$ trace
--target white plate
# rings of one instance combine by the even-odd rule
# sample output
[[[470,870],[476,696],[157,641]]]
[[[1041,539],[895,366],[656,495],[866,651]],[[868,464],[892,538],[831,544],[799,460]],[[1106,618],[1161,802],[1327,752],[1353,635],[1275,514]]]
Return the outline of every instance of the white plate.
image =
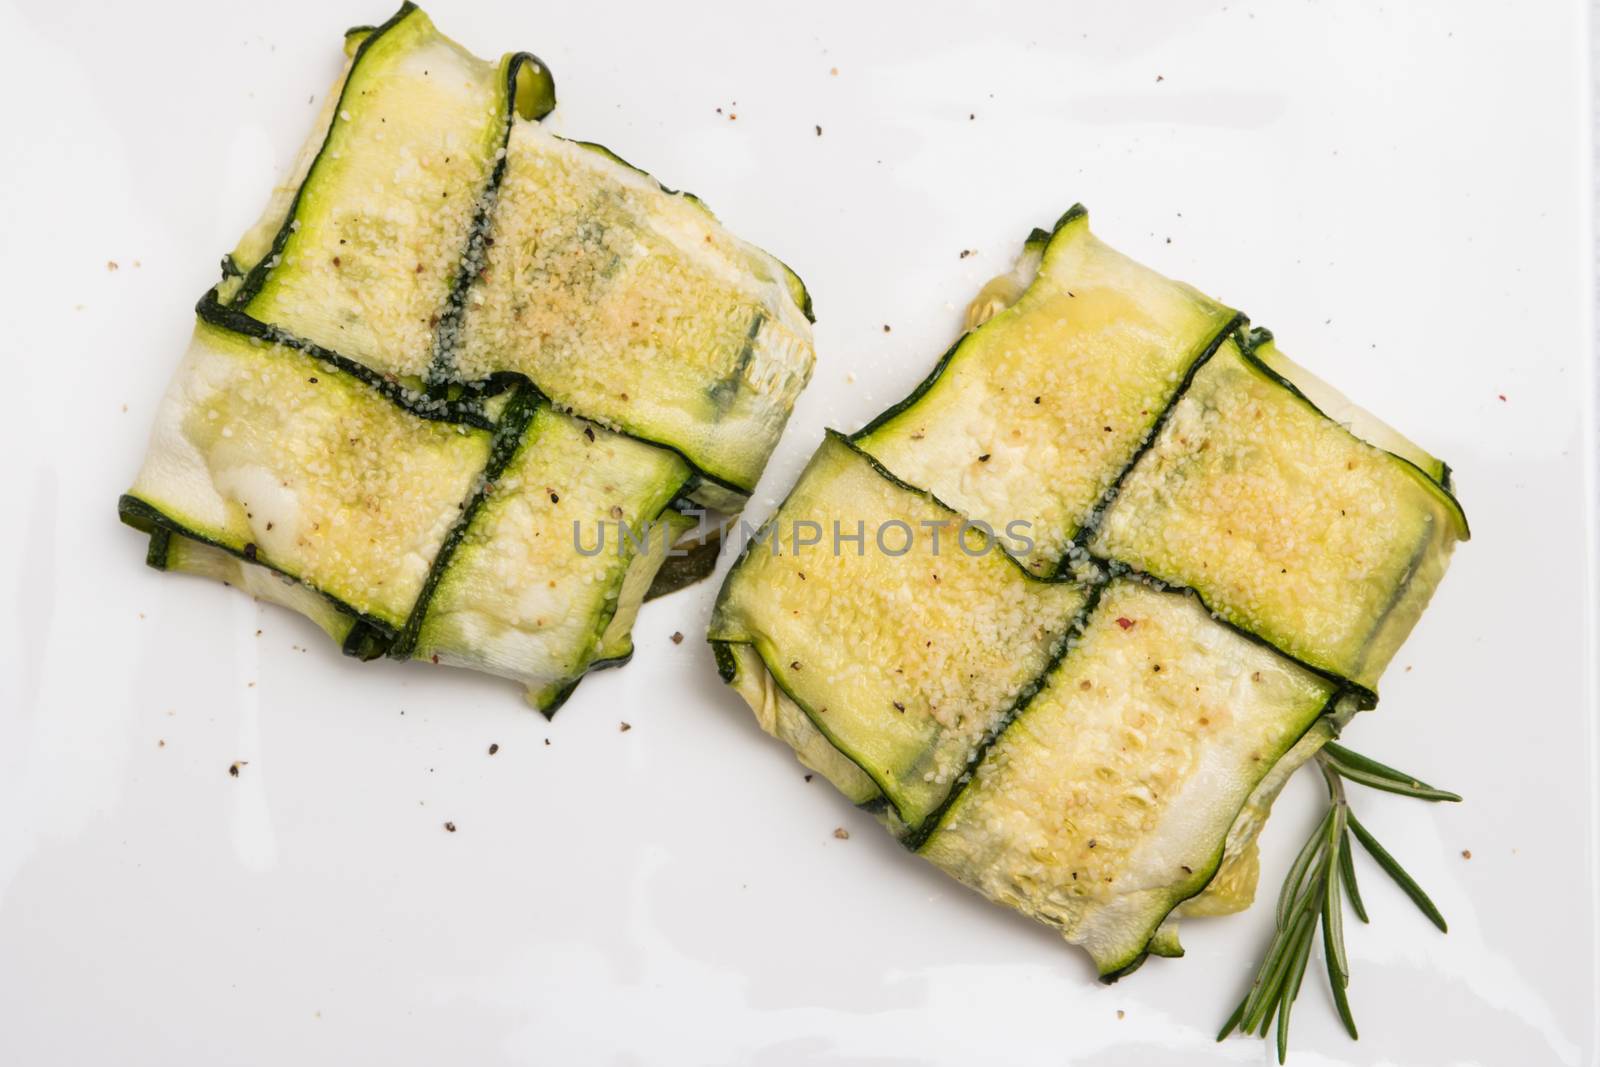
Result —
[[[914,861],[759,732],[699,641],[715,582],[644,609],[632,665],[590,678],[551,726],[525,708],[513,686],[451,670],[345,661],[305,622],[216,586],[143,569],[141,539],[115,522],[113,503],[134,472],[155,404],[189,332],[189,308],[297,145],[337,65],[340,30],[388,14],[370,3],[98,5],[36,0],[0,9],[0,97],[6,100],[0,199],[6,409],[0,702],[0,1062],[8,1064],[614,1063],[661,1064],[1265,1062],[1264,1044],[1211,1041],[1267,935],[1268,909],[1184,926],[1188,955],[1102,988],[1081,954]],[[734,229],[790,261],[816,294],[819,364],[757,500],[759,513],[788,485],[826,426],[854,428],[916,382],[954,334],[961,306],[1034,226],[1081,199],[1114,246],[1251,312],[1292,355],[1455,464],[1475,531],[1350,743],[1467,795],[1458,807],[1363,793],[1358,810],[1433,894],[1452,924],[1442,937],[1368,864],[1364,880],[1374,925],[1349,929],[1359,1044],[1344,1039],[1315,971],[1294,1015],[1294,1064],[1592,1064],[1596,1053],[1595,589],[1587,26],[1582,4],[1046,4],[985,13],[938,4],[522,4],[432,12],[445,30],[482,54],[528,47],[551,63],[562,98],[556,128],[606,145],[708,200]],[[1265,836],[1267,896],[1312,817],[1315,785],[1295,782]]]

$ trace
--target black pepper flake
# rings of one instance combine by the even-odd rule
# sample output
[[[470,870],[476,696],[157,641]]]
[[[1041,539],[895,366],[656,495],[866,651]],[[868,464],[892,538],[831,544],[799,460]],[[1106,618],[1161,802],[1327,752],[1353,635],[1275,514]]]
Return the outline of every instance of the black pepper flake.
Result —
[[[559,495],[554,492],[550,492],[550,499],[553,504],[559,503]]]
[[[626,732],[632,729],[631,724],[625,721],[621,721],[619,727],[619,732]]]
[[[892,701],[893,705],[898,712],[904,713],[906,709],[904,703],[897,701]]]
[[[884,333],[891,333],[891,326],[888,324],[884,324],[882,328]]]
[[[257,546],[252,542],[248,542],[242,547],[243,554],[247,560],[254,561],[257,559]]]
[[[584,431],[586,438],[592,443],[595,439],[595,434],[591,426],[585,426]]]
[[[308,378],[308,382],[311,384],[317,384],[319,380],[318,378],[313,376]]]
[[[978,456],[978,462],[982,463],[987,461],[991,458],[991,454],[987,453]]]
[[[823,129],[820,125],[816,125],[815,128],[816,136],[821,137],[823,133]]]
[[[797,671],[803,669],[801,663],[797,660],[793,660],[790,665],[790,669]]]
[[[453,821],[446,821],[443,825],[445,830],[450,833],[455,833],[457,828]]]
[[[814,775],[809,773],[804,775],[804,781],[807,783],[812,782]]]
[[[231,777],[238,778],[242,767],[247,765],[247,761],[234,761],[227,770]]]
[[[682,643],[684,636],[681,632],[674,632],[671,636],[672,643],[676,645]]]
[[[498,743],[492,743],[488,748],[488,754],[492,756],[496,754],[499,750],[499,746]]]

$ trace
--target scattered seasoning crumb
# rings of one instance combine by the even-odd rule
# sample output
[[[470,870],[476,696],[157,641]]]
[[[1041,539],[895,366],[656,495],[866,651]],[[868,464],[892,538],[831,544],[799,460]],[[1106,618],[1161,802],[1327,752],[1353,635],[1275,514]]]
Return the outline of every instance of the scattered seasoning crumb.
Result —
[[[1125,1018],[1125,1011],[1121,1009],[1116,1010],[1116,1019],[1121,1020]]]
[[[795,660],[790,663],[790,669],[797,671],[803,669],[800,661]]]
[[[989,461],[991,457],[991,453],[985,453],[977,456],[977,461],[981,463],[985,463]]]
[[[544,738],[544,745],[548,747],[552,744],[549,738]]]
[[[1467,849],[1462,849],[1461,854],[1462,858],[1469,861],[1472,857],[1471,851]]]
[[[128,413],[128,406],[125,402],[121,406],[122,413]]]
[[[109,272],[116,272],[119,268],[119,264],[113,260],[108,260],[106,264],[106,270]]]
[[[737,121],[737,114],[730,112],[728,116],[730,121]]]
[[[495,755],[499,751],[499,747],[498,743],[491,743],[488,749],[488,754],[491,756]]]
[[[1126,617],[1119,617],[1115,620],[1117,625],[1125,631],[1130,629],[1135,625],[1134,621]]]
[[[849,833],[844,827],[838,827],[833,831],[833,835],[836,839],[845,840],[849,839]]]
[[[241,768],[247,765],[249,761],[235,761],[229,767],[228,772],[231,777],[239,778]]]
[[[815,132],[817,137],[821,137],[823,134],[823,129],[821,125],[815,125]]]
[[[1159,83],[1164,81],[1164,76],[1158,74],[1155,80]]]
[[[814,776],[813,774],[808,773],[804,775],[804,780],[807,784],[812,781]]]
[[[631,724],[625,721],[621,721],[619,728],[619,732],[626,732],[632,729]]]
[[[443,825],[445,830],[450,833],[456,833],[457,827],[453,821],[446,821]]]
[[[975,113],[969,113],[969,121],[971,121],[975,120]]]
[[[882,328],[884,333],[891,333],[891,326],[888,324],[884,324]]]
[[[683,633],[675,631],[671,636],[672,643],[676,645],[681,644],[684,639]]]
[[[967,249],[963,249],[959,252],[958,259],[964,259],[976,254],[975,250]]]
[[[158,748],[162,748],[166,747],[166,743],[164,739],[158,739]]]
[[[839,76],[839,70],[836,66],[830,69],[830,76]]]
[[[1504,394],[1498,394],[1499,401],[1506,402],[1508,397]]]
[[[901,701],[891,701],[897,712],[904,713],[906,709],[904,704]]]

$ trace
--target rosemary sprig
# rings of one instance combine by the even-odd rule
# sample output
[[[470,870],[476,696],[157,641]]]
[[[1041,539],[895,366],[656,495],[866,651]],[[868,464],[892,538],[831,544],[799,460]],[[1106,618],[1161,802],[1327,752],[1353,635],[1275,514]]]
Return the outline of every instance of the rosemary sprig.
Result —
[[[1424,800],[1456,802],[1462,798],[1336,744],[1327,743],[1315,758],[1328,790],[1329,810],[1293,861],[1277,901],[1274,934],[1248,992],[1218,1034],[1219,1042],[1236,1030],[1265,1037],[1276,1018],[1276,1043],[1279,1064],[1286,1060],[1290,1014],[1304,977],[1319,925],[1328,980],[1338,1015],[1352,1039],[1359,1037],[1346,995],[1350,970],[1344,940],[1344,903],[1346,898],[1360,922],[1370,921],[1356,881],[1351,836],[1357,841],[1441,932],[1447,930],[1445,920],[1429,897],[1349,809],[1345,781]]]

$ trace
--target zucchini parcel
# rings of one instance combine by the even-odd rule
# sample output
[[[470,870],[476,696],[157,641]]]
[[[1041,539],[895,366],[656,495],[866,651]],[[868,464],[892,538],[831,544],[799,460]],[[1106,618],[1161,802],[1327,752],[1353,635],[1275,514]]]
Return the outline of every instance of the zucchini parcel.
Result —
[[[831,432],[792,492],[727,575],[709,632],[721,674],[751,704],[761,724],[913,850],[986,896],[1048,924],[1087,949],[1107,981],[1127,973],[1150,955],[1179,956],[1178,918],[1240,911],[1254,897],[1257,835],[1286,779],[1375,697],[1378,679],[1437,587],[1455,543],[1469,536],[1446,466],[1293,363],[1238,313],[1113,251],[1090,233],[1087,212],[1076,206],[1051,228],[1031,233],[1013,270],[986,285],[969,309],[968,330],[908,397],[850,437]]]
[[[640,603],[709,574],[715,553],[686,551],[699,511],[739,511],[812,368],[809,298],[796,276],[775,259],[730,235],[697,199],[670,191],[599,147],[556,138],[537,123],[555,104],[550,71],[528,52],[482,61],[440,33],[421,10],[408,3],[385,23],[346,34],[346,64],[287,180],[223,264],[223,279],[200,299],[193,341],[159,408],[147,458],[118,510],[124,521],[148,534],[151,566],[213,577],[305,614],[353,656],[411,658],[486,671],[520,681],[534,706],[552,713],[589,669],[626,662]]]

